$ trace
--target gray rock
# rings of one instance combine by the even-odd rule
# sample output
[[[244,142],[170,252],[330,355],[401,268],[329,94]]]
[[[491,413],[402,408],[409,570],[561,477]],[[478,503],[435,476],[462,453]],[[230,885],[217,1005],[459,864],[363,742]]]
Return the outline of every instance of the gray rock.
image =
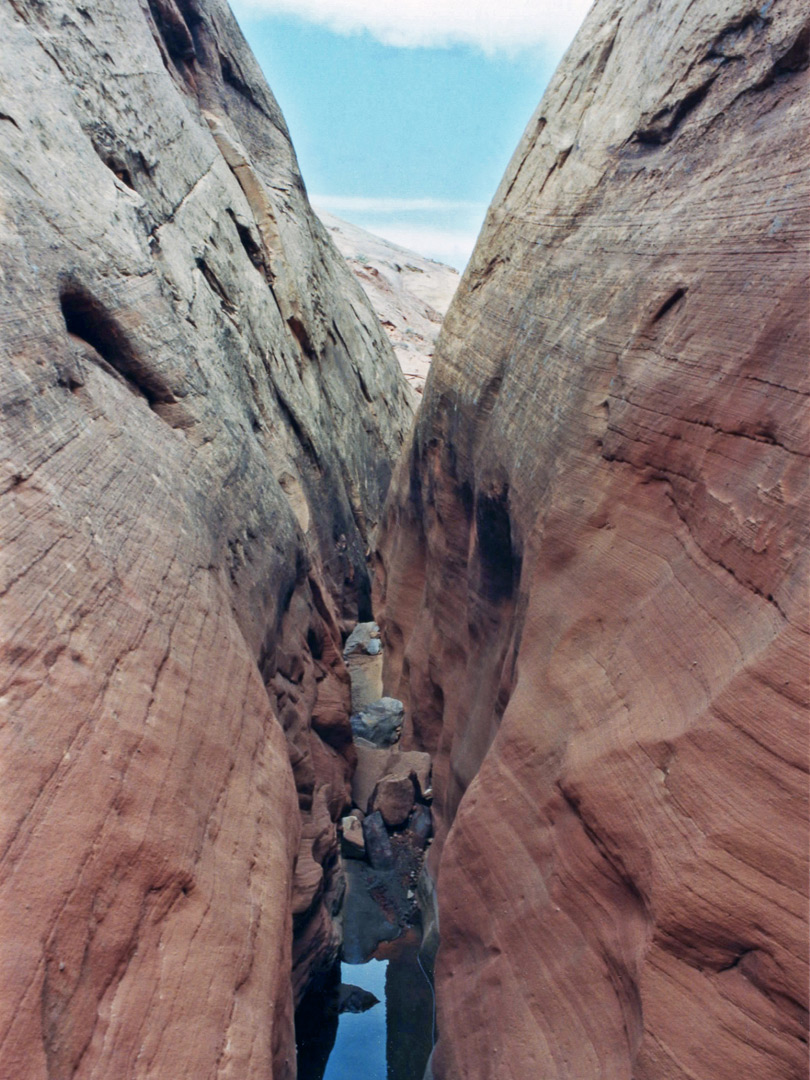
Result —
[[[408,828],[412,835],[416,844],[421,848],[426,847],[427,843],[433,832],[432,817],[430,808],[422,804],[418,804],[414,808],[408,823]]]
[[[364,622],[356,625],[347,639],[343,651],[345,659],[356,653],[367,653],[372,656],[380,649],[379,634],[379,626],[374,622]],[[376,643],[375,649],[370,649],[371,643]]]
[[[358,651],[350,655],[346,660],[351,682],[351,706],[353,714],[360,712],[381,698],[383,693],[382,675],[383,671],[383,654],[371,655],[365,652]]]
[[[351,725],[354,736],[366,739],[378,747],[390,747],[399,740],[404,719],[404,707],[401,701],[387,697],[383,697],[351,717]]]
[[[377,870],[390,870],[394,864],[394,854],[382,816],[379,812],[374,812],[366,817],[362,823],[362,827],[365,840],[366,851],[372,867]]]
[[[382,681],[382,655],[378,624],[373,622],[359,623],[349,636],[344,647],[344,657],[351,680],[351,701],[353,713],[359,712],[381,698],[383,692]]]

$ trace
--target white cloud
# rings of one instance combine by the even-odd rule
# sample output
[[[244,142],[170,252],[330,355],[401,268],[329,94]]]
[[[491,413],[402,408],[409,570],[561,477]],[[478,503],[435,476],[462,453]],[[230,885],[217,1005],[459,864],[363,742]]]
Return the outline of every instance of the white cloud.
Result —
[[[344,213],[381,215],[408,213],[451,213],[461,211],[469,211],[483,216],[487,208],[486,204],[473,201],[459,201],[430,198],[400,198],[349,196],[310,195],[312,203],[327,211],[339,214]]]
[[[293,15],[344,34],[366,31],[384,44],[405,47],[463,44],[473,45],[488,53],[504,50],[513,51],[545,44],[557,50],[568,45],[591,5],[591,0],[235,0],[235,5],[241,15],[280,14]]]

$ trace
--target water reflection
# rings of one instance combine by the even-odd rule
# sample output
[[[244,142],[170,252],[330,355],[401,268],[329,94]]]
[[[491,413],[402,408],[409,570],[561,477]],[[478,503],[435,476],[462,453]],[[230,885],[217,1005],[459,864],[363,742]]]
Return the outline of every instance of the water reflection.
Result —
[[[422,936],[415,928],[396,941],[380,947],[379,953],[390,957],[386,974],[385,989],[385,1001],[387,1021],[386,1047],[387,1053],[387,1080],[421,1080],[433,1046],[435,1033],[433,989],[418,959]]]
[[[299,1080],[413,1080],[421,1080],[433,1043],[433,999],[431,987],[419,965],[418,955],[420,936],[417,930],[412,929],[394,941],[381,944],[374,958],[363,964],[341,964],[326,987],[307,995],[296,1016]],[[381,1000],[363,1012],[340,1011],[341,983],[369,992]],[[360,995],[343,990],[343,1002],[368,1003]]]

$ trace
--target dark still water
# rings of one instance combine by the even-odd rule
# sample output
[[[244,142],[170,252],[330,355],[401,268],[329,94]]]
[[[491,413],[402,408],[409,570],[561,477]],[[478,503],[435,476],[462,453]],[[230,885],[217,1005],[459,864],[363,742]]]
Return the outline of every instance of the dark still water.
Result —
[[[420,933],[413,927],[395,940],[381,943],[367,962],[359,964],[341,963],[330,984],[308,995],[300,1007],[296,1017],[299,1080],[421,1080],[433,1045],[434,1025],[432,988],[419,963]]]

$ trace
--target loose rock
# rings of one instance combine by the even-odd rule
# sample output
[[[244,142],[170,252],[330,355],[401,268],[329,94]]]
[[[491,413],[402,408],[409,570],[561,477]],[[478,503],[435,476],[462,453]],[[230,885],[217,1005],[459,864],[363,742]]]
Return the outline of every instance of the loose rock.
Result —
[[[388,773],[388,764],[390,757],[390,751],[378,748],[366,740],[359,739],[354,742],[357,754],[357,765],[352,780],[352,798],[355,804],[363,811],[368,810],[370,799],[380,779]]]
[[[401,701],[388,697],[383,697],[351,717],[351,725],[354,736],[366,739],[378,747],[390,747],[399,739],[404,718],[404,707]]]
[[[350,656],[362,653],[373,655],[380,650],[379,627],[376,622],[364,622],[356,625],[347,639],[343,651],[344,659],[348,660]],[[374,650],[370,647],[374,645]]]
[[[386,825],[390,827],[395,827],[404,824],[410,814],[414,804],[414,785],[408,774],[399,776],[387,776],[382,778],[377,785],[372,798],[371,806],[374,811],[379,811]]]
[[[362,1013],[379,1003],[379,999],[372,993],[358,986],[350,984],[340,984],[338,998],[338,1013]]]
[[[393,775],[409,775],[413,780],[416,786],[418,795],[423,798],[429,798],[432,765],[430,755],[419,751],[401,751],[395,747],[389,758],[387,772]]]

